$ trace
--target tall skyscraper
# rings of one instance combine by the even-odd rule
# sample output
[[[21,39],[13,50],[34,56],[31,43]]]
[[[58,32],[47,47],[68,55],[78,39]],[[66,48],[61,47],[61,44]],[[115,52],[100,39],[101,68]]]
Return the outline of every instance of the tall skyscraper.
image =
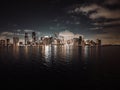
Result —
[[[79,45],[83,44],[82,43],[82,36],[79,36]]]
[[[0,40],[0,46],[5,46],[5,40]]]
[[[97,39],[96,42],[98,46],[101,46],[101,40],[99,39]]]
[[[25,45],[27,45],[29,40],[28,35],[28,33],[25,33]]]
[[[10,39],[6,39],[6,45],[9,46],[10,44]]]
[[[36,40],[36,33],[34,32],[32,32],[32,42],[35,42]]]
[[[19,41],[19,37],[15,36],[13,38],[13,45],[16,46],[17,46],[17,45]]]

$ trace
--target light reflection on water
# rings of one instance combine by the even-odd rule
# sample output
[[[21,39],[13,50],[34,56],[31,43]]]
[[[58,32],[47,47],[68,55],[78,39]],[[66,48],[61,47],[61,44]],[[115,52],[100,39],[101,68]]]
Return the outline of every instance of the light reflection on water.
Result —
[[[49,80],[51,84],[52,79],[53,80],[63,80],[63,82],[65,81],[68,83],[73,83],[73,84],[78,81],[79,82],[83,83],[83,85],[86,85],[86,83],[94,86],[97,83],[98,85],[102,82],[105,81],[105,83],[111,81],[112,83],[114,79],[116,79],[120,78],[120,74],[118,74],[120,69],[120,65],[119,62],[120,58],[119,56],[120,46],[116,46],[96,47],[83,47],[63,46],[52,46],[48,45],[50,46],[44,46],[34,47],[28,46],[30,47],[18,47],[14,48],[10,47],[9,48],[5,47],[6,48],[0,48],[0,66],[1,74],[3,74],[3,77],[6,78],[5,74],[10,80],[12,77],[13,81],[15,76],[16,77],[15,80],[19,80],[19,78],[27,81],[26,79],[29,78],[29,80],[34,79],[33,82],[36,82],[36,80],[40,81],[41,80]],[[69,80],[74,80],[71,82],[67,81]],[[100,82],[98,83],[97,82],[98,80]],[[30,81],[26,82],[28,83]]]
[[[56,63],[65,64],[69,64],[80,61],[82,60],[82,61],[86,62],[87,59],[92,57],[95,56],[93,57],[100,56],[96,54],[100,54],[97,52],[99,52],[97,48],[92,48],[85,46],[87,47],[82,47],[66,46],[60,46],[52,45],[54,46],[48,45],[44,46],[35,47],[29,46],[21,47],[17,47],[11,48],[13,47],[7,48],[7,47],[3,49],[0,50],[1,51],[1,55],[2,61],[5,57],[7,63],[7,60],[12,59],[12,63],[22,63],[20,62],[25,63],[23,62],[28,63],[26,62],[30,63],[31,62],[42,63],[47,66],[51,66],[53,62]],[[4,56],[8,56],[6,57]]]
[[[9,64],[22,63],[22,64],[27,63],[36,63],[41,65],[42,64],[46,66],[51,67],[51,66],[60,64],[63,65],[69,65],[73,64],[78,65],[78,66],[82,64],[86,66],[91,63],[92,64],[94,63],[96,65],[103,62],[103,60],[114,59],[114,58],[118,58],[118,56],[113,57],[109,58],[111,55],[109,56],[110,53],[114,51],[114,53],[116,53],[119,49],[119,47],[115,46],[117,47],[89,47],[87,46],[83,47],[65,46],[60,46],[52,45],[54,46],[48,45],[45,46],[33,47],[32,46],[20,47],[11,48],[13,47],[6,48],[8,47],[2,48],[0,48],[0,62],[5,64]],[[111,50],[111,52],[108,51]],[[117,54],[113,54],[116,55],[118,55]]]

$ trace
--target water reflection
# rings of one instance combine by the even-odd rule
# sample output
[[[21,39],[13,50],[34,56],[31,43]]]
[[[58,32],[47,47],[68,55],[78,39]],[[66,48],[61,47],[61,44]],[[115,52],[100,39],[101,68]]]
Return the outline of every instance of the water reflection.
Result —
[[[18,60],[19,58],[19,47],[15,46],[17,47],[13,47],[13,52],[14,60]]]
[[[66,62],[66,63],[70,63],[68,62],[72,61],[73,57],[73,50],[72,49],[73,47],[62,46],[58,46],[54,45],[55,46],[50,46],[46,45],[48,46],[43,46],[41,47],[41,51],[39,51],[43,53],[41,53],[43,58],[41,59],[44,60],[44,64],[46,65],[50,65],[49,66],[53,64],[51,63],[62,63],[62,64]]]
[[[33,83],[37,81],[35,80],[38,80],[38,82],[42,80],[46,80],[52,82],[50,81],[57,80],[55,81],[63,80],[64,83],[64,80],[70,83],[75,84],[75,82],[82,82],[79,84],[83,83],[83,85],[86,85],[86,82],[90,87],[92,83],[93,87],[98,82],[99,85],[99,83],[98,81],[103,82],[105,79],[106,78],[112,81],[111,78],[116,77],[120,77],[120,74],[117,74],[120,68],[119,62],[120,58],[119,55],[120,47],[116,46],[98,47],[80,47],[64,46],[60,45],[62,46],[45,46],[31,47],[33,46],[25,47],[21,47],[11,48],[13,47],[7,48],[0,48],[0,65],[2,73],[5,78],[8,77],[12,82],[12,78],[13,79],[17,79],[19,83],[20,78],[29,82],[32,79],[34,79]],[[106,85],[106,81],[104,84]],[[6,73],[7,71],[7,75]]]
[[[51,61],[51,46],[47,45],[42,47],[44,51],[43,50],[44,54],[43,52],[44,56],[44,65],[50,66],[52,62]]]
[[[33,47],[32,46],[20,47],[8,48],[6,52],[5,49],[0,49],[1,59],[3,60],[5,58],[4,55],[8,55],[7,59],[8,58],[14,59],[12,60],[15,62],[22,62],[20,61],[24,62],[41,63],[42,63],[47,66],[52,66],[53,63],[68,64],[70,64],[76,62],[80,62],[81,60],[85,63],[87,63],[88,58],[99,58],[99,55],[101,51],[100,52],[100,48],[90,47],[78,47],[63,45],[58,46],[54,45],[53,46],[51,45],[45,45],[47,46],[43,46]],[[11,53],[12,51],[12,55]]]
[[[82,59],[83,60],[84,60],[88,58],[89,51],[89,47],[87,46],[79,48],[82,50],[80,50],[81,52],[82,57],[81,55]]]
[[[26,46],[24,47],[25,55],[26,59],[28,59],[29,55],[28,51],[28,47]]]

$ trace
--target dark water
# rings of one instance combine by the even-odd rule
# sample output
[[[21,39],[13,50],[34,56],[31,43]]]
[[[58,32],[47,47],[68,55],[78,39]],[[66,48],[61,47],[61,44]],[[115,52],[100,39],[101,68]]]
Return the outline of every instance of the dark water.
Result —
[[[72,88],[76,89],[75,88],[79,87],[86,88],[93,87],[99,89],[97,88],[112,87],[119,86],[120,76],[120,46],[104,46],[97,48],[99,47],[85,47],[83,48],[79,47],[75,47],[69,46],[71,47],[65,46],[42,46],[38,47],[24,47],[10,48],[12,47],[6,48],[0,48],[0,73],[1,71],[0,78],[3,85],[6,85],[6,87],[14,87],[21,88],[26,86],[31,87],[31,86],[36,87],[42,88],[49,87],[53,87],[57,89],[60,87]]]

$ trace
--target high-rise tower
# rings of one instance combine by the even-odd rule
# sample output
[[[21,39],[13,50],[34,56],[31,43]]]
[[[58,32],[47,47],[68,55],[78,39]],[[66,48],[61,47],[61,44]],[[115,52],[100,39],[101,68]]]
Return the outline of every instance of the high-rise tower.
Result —
[[[101,40],[99,39],[97,39],[96,42],[98,46],[101,46]]]
[[[28,35],[28,33],[25,33],[25,45],[27,45],[29,40]]]
[[[32,32],[32,42],[35,42],[36,40],[36,33],[34,32]]]
[[[17,45],[19,41],[19,37],[13,37],[13,45],[16,46],[17,46]]]

